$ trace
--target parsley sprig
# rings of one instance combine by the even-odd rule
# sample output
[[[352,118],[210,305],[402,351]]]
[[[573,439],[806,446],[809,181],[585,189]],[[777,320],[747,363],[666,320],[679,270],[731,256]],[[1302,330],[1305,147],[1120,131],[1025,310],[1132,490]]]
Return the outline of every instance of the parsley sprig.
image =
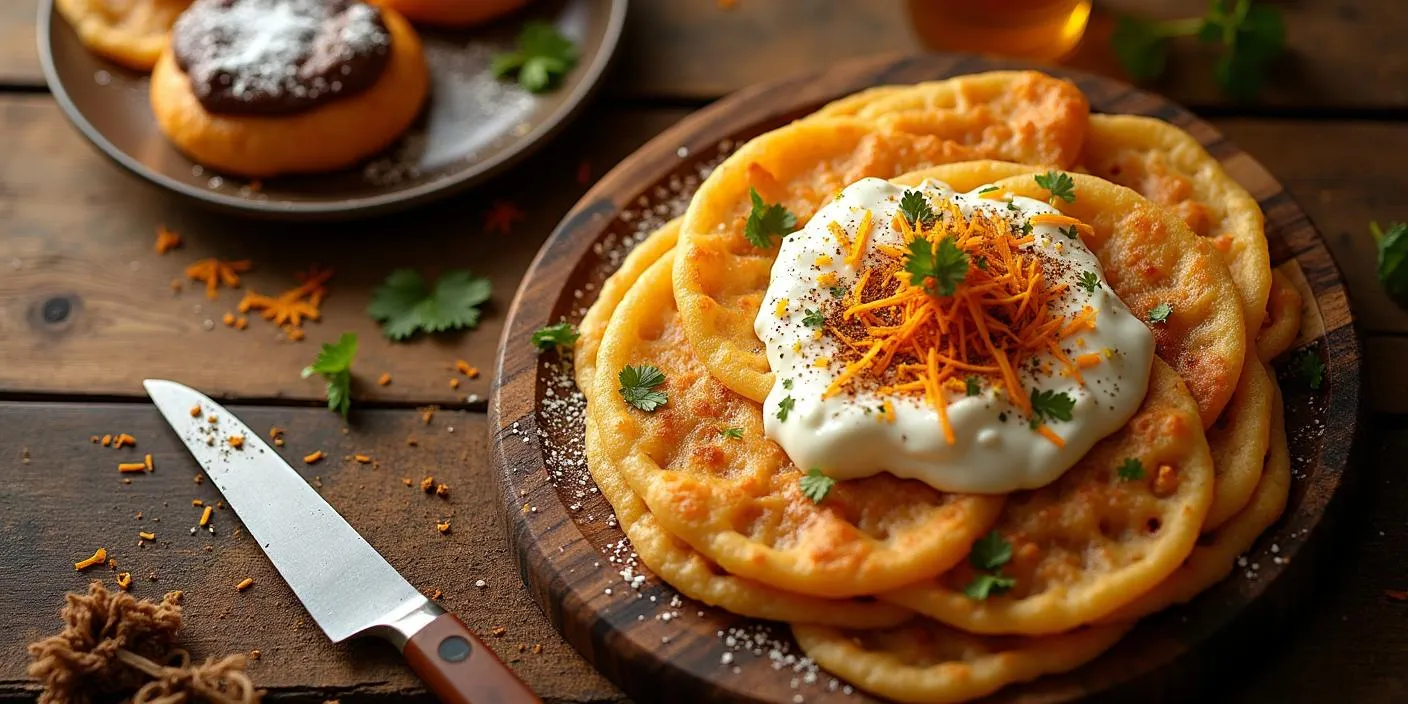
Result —
[[[433,289],[415,269],[399,269],[392,272],[384,283],[374,290],[366,312],[373,318],[381,322],[383,334],[391,340],[405,340],[420,331],[431,333],[477,327],[481,314],[479,307],[491,297],[491,285],[487,278],[475,276],[466,270],[448,271],[436,280]]]
[[[1011,560],[1013,553],[1013,546],[994,530],[973,543],[969,556],[969,563],[978,573],[970,583],[964,587],[964,594],[972,600],[985,600],[991,596],[998,596],[1015,586],[1016,579],[1002,575],[1001,568]]]
[[[919,237],[909,243],[904,269],[912,275],[911,281],[923,287],[930,295],[951,296],[955,292],[957,285],[963,281],[968,271],[968,255],[959,249],[951,237],[946,237],[939,242],[937,248],[927,238]]]
[[[805,325],[809,327],[820,328],[825,326],[826,322],[826,315],[818,309],[806,309],[802,322]]]
[[[1196,36],[1205,43],[1222,45],[1222,53],[1214,68],[1214,76],[1220,88],[1231,97],[1250,98],[1259,91],[1267,65],[1284,50],[1285,38],[1284,22],[1278,9],[1248,0],[1210,0],[1208,12],[1202,17],[1162,21],[1152,21],[1121,17],[1112,36],[1112,44],[1119,61],[1134,80],[1151,80],[1161,75],[1166,68],[1169,40],[1180,37]]]
[[[1093,293],[1100,287],[1100,281],[1098,275],[1091,271],[1082,271],[1078,281],[1078,285],[1089,293]]]
[[[1408,304],[1408,223],[1391,223],[1386,230],[1381,228],[1377,222],[1370,222],[1370,230],[1377,245],[1377,272],[1381,284],[1390,296],[1401,305]]]
[[[1171,304],[1164,302],[1158,304],[1149,310],[1147,317],[1148,321],[1152,323],[1161,324],[1167,323],[1173,311]]]
[[[570,349],[581,335],[572,324],[564,321],[542,327],[532,333],[531,342],[540,352],[555,348],[565,348]]]
[[[627,365],[617,374],[620,385],[619,392],[629,405],[646,412],[653,412],[668,402],[667,395],[655,388],[665,383],[666,379],[662,371],[653,365],[644,364],[637,366]]]
[[[741,440],[743,437],[743,428],[735,427],[719,430],[721,437],[736,440]]]
[[[358,348],[358,339],[356,333],[348,332],[342,335],[336,343],[324,343],[312,364],[302,370],[302,377],[307,378],[316,374],[324,378],[326,382],[326,392],[328,409],[339,412],[345,419],[350,408],[351,398],[351,366]]]
[[[1073,417],[1072,412],[1076,401],[1068,393],[1051,390],[1039,390],[1032,388],[1030,395],[1030,403],[1032,410],[1030,424],[1033,429],[1044,422],[1057,421],[1070,421]]]
[[[755,188],[750,187],[749,192],[752,207],[745,225],[745,238],[756,247],[766,249],[772,247],[772,237],[784,237],[797,229],[796,216],[779,203],[766,204]]]
[[[1051,195],[1050,201],[1054,204],[1057,199],[1070,203],[1075,202],[1076,198],[1074,179],[1066,172],[1050,171],[1043,174],[1038,174],[1033,177],[1038,186],[1049,191]]]
[[[836,484],[835,480],[824,474],[817,468],[811,468],[799,479],[800,489],[803,495],[813,502],[818,504],[824,501]]]
[[[516,50],[495,55],[492,59],[491,70],[494,76],[500,78],[516,72],[518,82],[523,88],[533,93],[540,93],[549,89],[555,81],[573,68],[578,60],[578,48],[551,24],[539,21],[531,21],[526,24],[517,38]]]
[[[1122,463],[1116,469],[1118,477],[1124,481],[1135,481],[1143,479],[1146,475],[1144,467],[1139,459],[1133,457],[1129,457],[1124,459]]]
[[[789,395],[784,398],[780,401],[776,417],[780,421],[785,422],[795,406],[795,400]]]
[[[937,221],[937,216],[921,191],[915,190],[906,190],[902,196],[900,203],[901,212],[906,221],[913,227],[930,227]]]
[[[1323,384],[1324,374],[1325,369],[1324,364],[1314,350],[1306,349],[1301,351],[1295,359],[1294,366],[1297,375],[1301,377],[1312,390],[1318,391]]]

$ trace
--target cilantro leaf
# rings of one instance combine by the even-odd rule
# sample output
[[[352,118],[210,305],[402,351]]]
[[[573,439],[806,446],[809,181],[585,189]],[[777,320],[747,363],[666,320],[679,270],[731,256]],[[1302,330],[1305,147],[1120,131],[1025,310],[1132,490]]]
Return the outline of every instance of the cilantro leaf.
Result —
[[[1313,349],[1305,349],[1297,357],[1295,361],[1295,371],[1307,384],[1313,390],[1318,391],[1323,384],[1325,366]]]
[[[811,468],[799,479],[800,489],[803,495],[815,503],[819,504],[827,497],[837,482],[817,468]]]
[[[1165,302],[1157,305],[1150,309],[1147,315],[1148,322],[1160,324],[1166,323],[1169,319],[1173,310],[1171,304]]]
[[[829,291],[833,297],[839,298],[843,298],[848,292],[847,288],[842,285],[837,285],[829,288]]]
[[[1379,281],[1386,291],[1396,302],[1402,304],[1408,303],[1408,223],[1391,223],[1387,230],[1382,230],[1377,222],[1372,222],[1369,227],[1377,245],[1377,269]]]
[[[733,427],[725,429],[719,431],[721,436],[728,439],[739,440],[743,439],[743,429],[736,427]]]
[[[937,221],[937,216],[922,192],[915,190],[906,190],[901,198],[900,205],[901,212],[908,223],[913,227],[929,227]]]
[[[432,290],[420,274],[412,269],[399,269],[392,272],[385,282],[374,290],[366,312],[373,318],[381,322],[383,334],[391,340],[404,340],[419,331],[433,333],[465,328],[472,329],[477,327],[481,314],[479,306],[490,299],[491,286],[487,278],[477,277],[464,270],[449,270],[437,280]]]
[[[560,322],[555,324],[545,326],[535,331],[531,337],[531,341],[540,352],[556,347],[570,348],[581,335],[572,324],[565,322]]]
[[[985,600],[991,596],[999,596],[1014,587],[1016,583],[1016,579],[996,574],[981,573],[976,575],[972,581],[964,587],[964,593],[968,598],[980,601]]]
[[[745,225],[745,238],[756,247],[765,249],[772,247],[772,236],[784,237],[797,229],[796,216],[780,204],[766,204],[755,188],[750,187],[749,191],[752,207]]]
[[[1074,202],[1076,198],[1074,181],[1070,175],[1064,172],[1050,171],[1043,174],[1038,174],[1033,177],[1038,186],[1047,190],[1051,193],[1051,199],[1053,203],[1058,198],[1068,203]]]
[[[1120,479],[1126,481],[1135,481],[1143,479],[1146,475],[1145,469],[1139,459],[1130,457],[1123,460],[1117,469],[1117,474]]]
[[[995,570],[1009,562],[1013,554],[1013,546],[994,529],[973,543],[969,556],[969,562],[977,570]]]
[[[1159,21],[1147,21],[1120,17],[1111,39],[1114,52],[1127,73],[1136,81],[1151,80],[1162,75],[1167,65],[1168,43],[1172,38],[1196,36],[1204,43],[1221,45],[1222,52],[1214,67],[1214,77],[1223,92],[1235,98],[1250,98],[1260,89],[1267,65],[1283,51],[1285,42],[1284,20],[1278,9],[1248,0],[1211,0],[1207,13],[1201,17]]]
[[[988,185],[977,192],[981,195],[1001,190],[1000,187],[993,185]]]
[[[302,377],[307,378],[316,374],[324,378],[326,382],[326,390],[328,409],[339,412],[345,419],[350,408],[351,398],[351,366],[358,348],[358,339],[356,333],[348,332],[342,335],[336,343],[324,343],[312,364],[302,370]]]
[[[1032,408],[1033,421],[1070,421],[1075,403],[1075,399],[1065,392],[1056,392],[1050,389],[1039,391],[1033,387],[1030,396],[1030,404]]]
[[[806,309],[804,317],[802,321],[805,326],[819,328],[824,326],[826,322],[826,316],[821,313],[819,309]]]
[[[789,390],[793,389],[793,381],[790,377],[786,379],[783,379],[781,383],[783,388]]]
[[[1079,278],[1078,285],[1089,293],[1093,293],[1100,287],[1100,281],[1097,275],[1091,271],[1084,271]]]
[[[652,412],[667,403],[667,395],[663,392],[654,389],[665,383],[665,377],[661,370],[651,365],[645,364],[638,366],[627,365],[618,374],[618,380],[621,385],[618,391],[629,405],[646,412]]]
[[[977,396],[981,393],[981,387],[979,377],[974,375],[970,375],[965,378],[965,388],[966,396],[972,397]]]
[[[491,62],[491,71],[495,77],[501,78],[516,72],[519,84],[525,89],[534,93],[544,92],[553,84],[554,80],[566,74],[578,61],[578,51],[573,42],[565,37],[551,24],[539,21],[527,22],[517,38],[516,50],[495,55]]]
[[[790,395],[779,401],[779,408],[776,414],[777,420],[785,422],[795,405],[794,399]]]
[[[1068,239],[1073,240],[1078,239],[1078,229],[1073,225],[1063,228],[1058,228],[1059,232]]]
[[[946,237],[940,241],[936,249],[928,239],[920,237],[910,242],[905,261],[905,270],[912,275],[911,282],[920,285],[931,295],[951,296],[967,275],[968,267],[968,256],[959,249],[952,238]]]

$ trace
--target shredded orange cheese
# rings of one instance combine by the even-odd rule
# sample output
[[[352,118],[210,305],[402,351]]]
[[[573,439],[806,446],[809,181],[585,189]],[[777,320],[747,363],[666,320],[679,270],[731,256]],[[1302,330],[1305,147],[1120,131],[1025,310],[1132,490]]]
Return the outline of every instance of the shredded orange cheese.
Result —
[[[156,253],[163,255],[176,248],[182,246],[183,242],[181,236],[162,225],[158,227],[154,246]]]
[[[139,539],[149,541],[154,541],[156,537],[154,533],[145,531],[141,531],[143,532],[139,532]]]
[[[467,362],[463,360],[456,360],[455,365],[456,370],[470,379],[474,379],[478,377],[480,373],[478,369]]]
[[[235,586],[236,590],[242,592],[253,586],[254,582],[252,578],[247,577],[242,580]]]
[[[119,463],[118,468],[119,472],[125,473],[144,472],[148,470],[147,465],[143,462],[132,462],[130,463]]]
[[[90,567],[103,564],[107,561],[107,552],[105,548],[99,547],[92,556],[83,560],[79,561],[74,564],[76,571],[81,571]]]
[[[221,285],[231,288],[238,288],[240,284],[239,274],[249,271],[252,267],[252,263],[248,260],[226,261],[213,258],[200,259],[188,267],[185,272],[188,279],[205,283],[207,296],[210,300],[216,298]]]
[[[850,352],[841,359],[846,364],[823,395],[830,398],[864,378],[877,383],[881,394],[917,393],[937,410],[944,439],[950,444],[957,442],[947,416],[946,388],[962,388],[964,376],[975,374],[993,378],[999,390],[1024,413],[1031,415],[1030,397],[1021,384],[1016,370],[1035,354],[1051,354],[1064,367],[1062,372],[1080,381],[1080,370],[1100,361],[1097,355],[1080,355],[1072,360],[1060,347],[1066,338],[1094,327],[1095,311],[1088,306],[1071,318],[1054,312],[1050,304],[1067,289],[1064,283],[1051,283],[1040,253],[1020,249],[1034,240],[1001,217],[980,212],[967,217],[951,201],[942,208],[947,213],[931,224],[914,226],[898,215],[890,225],[908,241],[923,237],[935,245],[949,237],[968,257],[967,275],[951,296],[935,296],[903,268],[908,249],[876,247],[883,260],[860,268],[859,282],[842,304],[842,324],[826,328]],[[867,213],[854,236],[847,262],[859,267],[871,224]],[[1036,215],[1030,219],[1033,224],[1073,225],[1084,233],[1090,226],[1065,215]],[[1064,444],[1054,431],[1037,431],[1057,445]]]
[[[115,577],[115,581],[120,588],[125,591],[130,589],[132,582],[132,578],[130,572],[120,572]]]
[[[228,445],[235,449],[242,449],[244,444],[245,438],[241,435],[232,435],[227,438]]]
[[[366,464],[370,463],[373,459],[369,456],[364,454],[356,454],[352,457],[356,462],[362,464]]]
[[[209,524],[213,511],[213,507],[208,505],[204,507],[201,517],[199,520],[199,526],[204,527]]]
[[[147,472],[153,471],[154,468],[153,463],[153,459],[152,454],[148,453],[144,455],[144,466]]]
[[[388,372],[383,372],[376,381],[379,386],[388,386],[392,381],[392,375]]]

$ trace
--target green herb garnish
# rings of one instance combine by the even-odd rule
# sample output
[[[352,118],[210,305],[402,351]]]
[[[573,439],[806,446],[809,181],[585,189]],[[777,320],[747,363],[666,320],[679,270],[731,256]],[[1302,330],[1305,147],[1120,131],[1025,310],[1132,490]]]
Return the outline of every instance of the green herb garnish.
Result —
[[[936,249],[928,239],[920,237],[910,242],[905,261],[905,270],[912,275],[911,281],[922,286],[930,295],[951,296],[966,276],[968,268],[968,256],[956,246],[952,238],[946,237],[940,241]]]
[[[981,393],[981,387],[979,377],[974,375],[970,375],[965,378],[965,386],[966,396],[972,397],[977,396]]]
[[[1323,384],[1325,366],[1313,349],[1305,349],[1300,352],[1295,360],[1295,371],[1306,383],[1310,389],[1318,391]]]
[[[665,383],[666,379],[662,371],[655,366],[644,364],[637,366],[627,365],[618,374],[618,380],[620,384],[619,393],[629,405],[646,412],[653,412],[668,402],[667,394],[655,388]]]
[[[551,24],[539,21],[531,21],[526,24],[518,36],[515,50],[495,55],[491,61],[491,71],[495,77],[501,78],[516,72],[518,82],[523,88],[533,93],[539,93],[548,90],[556,80],[571,70],[578,60],[577,47]]]
[[[805,326],[819,328],[824,326],[826,322],[826,316],[818,309],[809,309],[805,311],[805,315],[802,321]]]
[[[1079,278],[1078,285],[1089,293],[1094,293],[1101,285],[1098,277],[1093,271],[1084,271]]]
[[[1123,17],[1118,20],[1112,39],[1115,55],[1133,79],[1141,81],[1158,78],[1166,69],[1169,40],[1179,37],[1197,36],[1201,42],[1222,45],[1222,53],[1214,68],[1214,76],[1220,88],[1228,95],[1239,98],[1253,97],[1260,89],[1267,64],[1284,50],[1285,28],[1280,11],[1265,4],[1255,4],[1250,0],[1211,0],[1206,16],[1163,21],[1149,21]]]
[[[1148,312],[1147,317],[1149,322],[1161,324],[1166,323],[1169,319],[1173,310],[1171,304],[1165,302],[1155,306]]]
[[[1135,481],[1143,479],[1146,475],[1145,470],[1139,459],[1131,457],[1125,459],[1117,469],[1118,476],[1121,480],[1128,481]]]
[[[722,437],[735,440],[741,440],[743,437],[743,429],[736,427],[733,427],[718,431]]]
[[[973,543],[969,556],[969,564],[979,572],[964,589],[965,595],[974,600],[984,600],[991,596],[1000,595],[1015,586],[1015,579],[1003,576],[999,569],[1011,560],[1013,553],[1013,546],[995,530],[990,532]]]
[[[907,222],[913,227],[927,227],[933,225],[937,220],[937,216],[922,193],[916,190],[906,190],[903,195],[900,202],[901,212]]]
[[[779,408],[776,414],[777,420],[785,422],[788,416],[795,405],[794,399],[790,395],[779,401]]]
[[[826,498],[836,483],[835,480],[825,475],[817,468],[811,468],[799,479],[800,489],[803,495],[815,503],[819,504]]]
[[[1387,230],[1382,230],[1377,222],[1370,222],[1370,230],[1376,242],[1378,256],[1377,261],[1378,278],[1386,291],[1399,305],[1408,304],[1408,264],[1408,227],[1408,223],[1391,223]]]
[[[1068,393],[1049,390],[1039,391],[1033,387],[1030,396],[1030,404],[1032,408],[1032,421],[1034,425],[1044,421],[1071,421],[1075,401]]]
[[[772,247],[772,237],[784,237],[797,229],[796,216],[780,204],[766,204],[755,188],[750,187],[749,191],[752,207],[745,225],[745,238],[756,247],[766,249]]]
[[[572,324],[565,322],[561,322],[542,327],[532,333],[531,342],[541,352],[555,347],[564,348],[570,348],[579,338],[580,334]]]
[[[474,276],[469,271],[455,270],[447,272],[438,278],[432,288],[418,272],[412,269],[399,269],[392,272],[383,284],[374,289],[367,311],[372,318],[382,323],[382,333],[391,340],[403,340],[420,331],[431,333],[476,327],[482,314],[479,307],[491,297],[491,285],[487,278]]]
[[[1051,193],[1051,200],[1052,204],[1058,198],[1068,203],[1074,202],[1076,198],[1074,181],[1070,175],[1064,172],[1051,171],[1033,176],[1038,186],[1047,190]]]
[[[306,378],[316,374],[322,376],[326,382],[327,408],[339,412],[345,419],[350,408],[351,398],[350,394],[351,376],[350,370],[358,348],[358,339],[356,333],[348,332],[342,335],[336,343],[324,343],[312,364],[302,370],[302,377]]]

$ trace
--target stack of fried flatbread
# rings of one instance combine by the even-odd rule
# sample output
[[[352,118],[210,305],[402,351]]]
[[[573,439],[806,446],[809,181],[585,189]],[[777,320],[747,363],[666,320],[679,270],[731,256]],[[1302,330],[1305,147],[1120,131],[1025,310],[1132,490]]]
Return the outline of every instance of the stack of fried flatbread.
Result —
[[[1145,117],[1090,114],[1085,96],[1071,83],[1033,72],[995,72],[909,86],[884,86],[853,95],[745,144],[707,178],[682,218],[663,227],[629,254],[584,319],[575,355],[577,382],[588,399],[586,435],[590,470],[644,564],[688,597],[746,616],[789,622],[801,647],[825,669],[867,691],[906,702],[951,702],[980,697],[1008,684],[1074,668],[1112,647],[1139,617],[1192,598],[1233,571],[1235,561],[1283,511],[1291,481],[1279,392],[1267,362],[1291,345],[1300,325],[1299,294],[1271,271],[1259,206],[1190,135],[1167,123]],[[1171,303],[1172,317],[1154,330],[1158,356],[1143,404],[1132,419],[1051,485],[1008,495],[952,495],[888,474],[840,482],[822,503],[802,496],[798,468],[763,431],[761,404],[774,380],[753,327],[777,250],[755,247],[744,236],[752,188],[768,203],[782,203],[803,222],[840,189],[866,176],[913,185],[934,178],[963,191],[994,183],[1013,194],[1047,198],[1032,176],[1051,169],[1069,171],[1081,197],[1058,207],[1094,228],[1086,243],[1100,260],[1110,286],[1141,319],[1160,302]],[[979,600],[964,593],[976,570],[968,559],[973,543],[994,531],[1010,545],[1011,590]],[[618,371],[640,363],[665,371],[668,402],[649,414],[627,404],[618,392]],[[1135,482],[1115,475],[1119,457],[1140,456],[1152,471]]]

